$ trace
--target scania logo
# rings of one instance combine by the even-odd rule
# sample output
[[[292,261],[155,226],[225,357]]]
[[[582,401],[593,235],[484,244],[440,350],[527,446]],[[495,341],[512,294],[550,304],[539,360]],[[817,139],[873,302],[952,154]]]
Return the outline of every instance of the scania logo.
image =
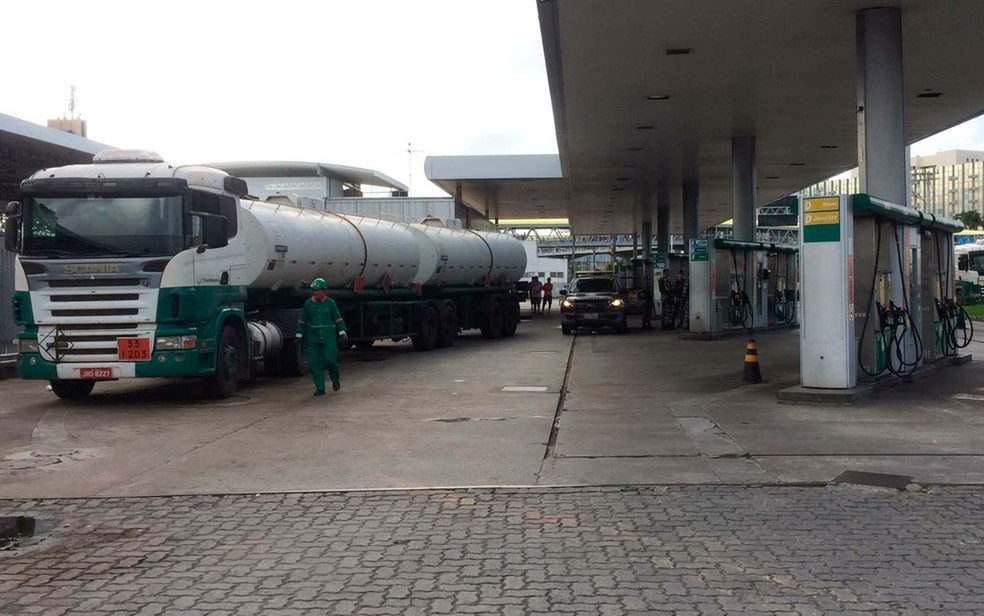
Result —
[[[121,269],[119,264],[111,263],[94,263],[92,264],[69,264],[64,267],[65,274],[107,274],[120,273]]]

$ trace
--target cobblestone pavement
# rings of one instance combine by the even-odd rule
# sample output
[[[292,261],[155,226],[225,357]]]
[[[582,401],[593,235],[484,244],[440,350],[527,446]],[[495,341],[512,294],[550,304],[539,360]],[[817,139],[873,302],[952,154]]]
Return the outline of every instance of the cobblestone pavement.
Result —
[[[27,514],[57,523],[46,540],[0,552],[0,614],[502,614],[810,614],[984,614],[984,523],[984,490],[938,487],[925,492],[901,492],[855,488],[722,487],[705,486],[619,489],[482,490],[35,501],[0,501],[0,515]]]

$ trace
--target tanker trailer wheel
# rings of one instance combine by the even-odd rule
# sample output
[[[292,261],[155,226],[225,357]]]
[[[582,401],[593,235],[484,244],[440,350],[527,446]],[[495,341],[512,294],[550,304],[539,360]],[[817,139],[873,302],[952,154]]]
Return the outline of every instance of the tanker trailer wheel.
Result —
[[[411,337],[411,341],[415,350],[420,351],[428,351],[436,348],[440,324],[440,319],[437,309],[432,306],[427,306],[424,310],[421,320],[419,334]]]
[[[53,392],[58,398],[68,401],[77,401],[85,398],[92,392],[95,382],[92,380],[49,380]]]
[[[458,332],[458,323],[456,310],[454,304],[445,304],[441,310],[440,317],[440,325],[436,344],[438,348],[442,348],[449,347],[453,345]]]
[[[505,311],[501,299],[497,297],[492,300],[489,311],[483,318],[480,327],[483,338],[490,339],[500,338],[503,334],[505,316]]]
[[[502,337],[513,337],[517,330],[520,320],[520,310],[518,302],[514,301],[508,301],[505,310],[505,320],[502,333]]]
[[[244,358],[246,350],[243,341],[235,329],[226,325],[221,331],[216,349],[216,367],[215,374],[203,378],[203,386],[207,395],[216,398],[229,398],[236,392],[239,383],[240,365]]]
[[[306,356],[306,348],[302,341],[295,338],[291,339],[285,340],[282,348],[280,352],[280,366],[282,370],[282,374],[286,376],[299,377],[307,375],[309,371]]]

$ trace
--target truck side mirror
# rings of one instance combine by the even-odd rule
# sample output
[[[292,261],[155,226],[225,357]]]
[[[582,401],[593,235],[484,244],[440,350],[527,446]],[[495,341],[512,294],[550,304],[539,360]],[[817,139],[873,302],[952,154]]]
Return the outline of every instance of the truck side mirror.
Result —
[[[21,203],[14,201],[10,201],[5,208],[6,219],[4,225],[4,248],[8,251],[13,252],[17,252],[19,248],[21,212]]]
[[[205,246],[209,249],[223,248],[228,245],[227,226],[227,217],[216,215],[203,216],[203,231]]]
[[[561,295],[567,295],[567,293],[568,293],[566,289],[563,289],[559,291],[560,296]]]

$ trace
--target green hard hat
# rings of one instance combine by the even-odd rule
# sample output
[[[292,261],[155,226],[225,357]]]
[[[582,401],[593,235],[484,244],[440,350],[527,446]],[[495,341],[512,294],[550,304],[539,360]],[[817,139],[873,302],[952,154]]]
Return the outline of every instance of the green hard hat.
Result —
[[[327,290],[328,286],[327,282],[322,278],[319,277],[313,280],[310,285],[310,288],[314,290]]]

